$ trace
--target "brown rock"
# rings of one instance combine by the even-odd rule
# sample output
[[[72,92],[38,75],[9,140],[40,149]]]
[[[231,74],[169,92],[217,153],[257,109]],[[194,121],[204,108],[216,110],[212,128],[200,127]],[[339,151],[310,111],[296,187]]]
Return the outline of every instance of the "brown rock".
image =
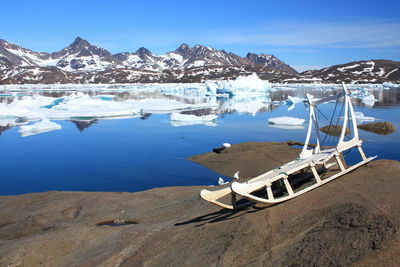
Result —
[[[392,123],[388,122],[378,122],[374,123],[370,123],[366,124],[358,125],[358,128],[363,130],[375,133],[381,135],[388,135],[392,133],[396,130],[394,125]]]
[[[400,212],[400,200],[398,196],[400,165],[399,161],[379,160],[365,165],[346,175],[302,196],[278,205],[268,207],[259,204],[237,211],[225,210],[201,200],[198,195],[201,187],[177,187],[161,188],[135,193],[51,192],[0,197],[0,266],[286,266],[290,265],[303,266],[393,266],[400,261],[400,236],[399,232]],[[247,155],[246,163],[253,164],[243,172],[252,177],[265,169],[292,159],[299,152],[282,143],[246,143],[242,146],[233,146],[217,156],[226,156],[220,164],[227,164],[225,172],[230,173],[243,166],[235,166],[238,160],[228,161],[241,151]],[[275,157],[270,157],[272,151]]]
[[[340,125],[330,125],[322,127],[321,126],[320,131],[321,131],[329,135],[336,136],[340,136],[342,130],[342,126]],[[348,135],[350,132],[348,128],[346,128],[345,135]]]

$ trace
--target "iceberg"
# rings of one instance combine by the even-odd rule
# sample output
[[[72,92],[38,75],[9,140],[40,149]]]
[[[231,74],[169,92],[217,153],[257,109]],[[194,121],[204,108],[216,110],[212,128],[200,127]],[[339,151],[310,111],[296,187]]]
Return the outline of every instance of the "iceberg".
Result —
[[[233,80],[229,80],[213,81],[209,80],[205,81],[206,86],[208,94],[227,94],[231,96],[240,95],[263,95],[268,94],[271,89],[271,84],[267,81],[261,80],[255,72],[251,75],[247,76],[240,76]]]
[[[269,118],[268,120],[270,124],[279,125],[293,126],[297,126],[301,125],[306,121],[303,119],[292,117],[277,117],[275,118]]]
[[[28,125],[20,126],[19,133],[20,133],[22,137],[28,136],[55,130],[58,130],[62,128],[59,124],[52,122],[47,119],[43,119],[30,125]]]
[[[376,101],[377,101],[375,97],[373,97],[375,96],[371,94],[366,96],[361,97],[361,101],[364,105],[369,107],[373,107]]]
[[[361,112],[355,112],[355,116],[356,120],[363,121],[375,121],[375,118],[373,117],[369,117],[363,116],[365,115]]]
[[[356,88],[356,90],[351,92],[351,97],[359,98],[364,105],[369,107],[373,107],[375,102],[377,101],[373,94],[372,94],[364,88]]]

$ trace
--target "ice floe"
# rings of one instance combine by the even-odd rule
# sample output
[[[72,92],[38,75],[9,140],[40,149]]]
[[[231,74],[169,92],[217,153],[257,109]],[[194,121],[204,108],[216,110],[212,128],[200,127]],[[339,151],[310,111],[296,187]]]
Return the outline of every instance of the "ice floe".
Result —
[[[395,84],[390,82],[385,82],[381,85],[385,88],[399,88],[400,86],[399,84]]]
[[[268,126],[270,127],[282,129],[287,130],[300,130],[305,128],[301,125],[283,125],[269,124]]]
[[[16,98],[10,103],[0,103],[0,118],[23,118],[27,120],[33,120],[42,118],[55,119],[97,118],[128,117],[137,117],[147,113],[168,113],[186,110],[193,110],[207,108],[215,108],[219,106],[214,102],[202,103],[186,103],[171,99],[130,99],[122,102],[111,99],[103,99],[86,95],[82,93],[76,93],[62,98],[54,98],[37,95],[33,96],[25,96],[21,98]]]
[[[228,181],[224,181],[224,179],[220,177],[218,179],[218,185],[224,185],[230,183]]]
[[[217,119],[218,117],[218,116],[214,114],[199,116],[188,114],[174,113],[172,114],[171,115],[171,120],[176,121],[213,121]]]
[[[270,124],[278,125],[293,126],[297,126],[302,125],[305,121],[305,120],[300,118],[290,117],[282,116],[284,117],[280,117],[270,118],[268,120]]]
[[[51,131],[58,130],[62,128],[59,124],[52,122],[47,119],[42,119],[42,120],[32,123],[34,124],[20,126],[19,132],[23,137]]]
[[[171,125],[175,127],[184,126],[188,126],[202,124],[208,126],[216,126],[218,125],[214,122],[218,117],[218,116],[214,114],[199,116],[188,114],[172,113],[170,117],[171,121]]]
[[[375,121],[375,118],[374,117],[370,117],[364,116],[365,115],[361,112],[354,112],[356,120],[363,121]]]
[[[369,117],[365,116],[362,112],[354,112],[355,116],[355,118],[356,120],[361,122],[364,121],[374,121],[377,120],[373,117]],[[340,117],[340,119],[343,119],[343,117]]]

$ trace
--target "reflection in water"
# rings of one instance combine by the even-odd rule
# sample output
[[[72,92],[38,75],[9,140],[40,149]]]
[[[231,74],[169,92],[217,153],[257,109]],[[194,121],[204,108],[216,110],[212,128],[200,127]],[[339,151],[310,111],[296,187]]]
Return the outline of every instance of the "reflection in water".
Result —
[[[7,130],[12,128],[14,126],[10,124],[8,124],[4,126],[0,126],[0,136],[1,136],[3,132]]]
[[[87,121],[83,120],[78,121],[76,120],[71,120],[71,122],[75,124],[79,131],[81,132],[86,129],[90,127],[92,125],[98,123],[98,122],[97,118],[96,120],[85,120]]]
[[[287,110],[295,112],[296,104],[301,105],[306,94],[310,94],[317,98],[323,98],[335,94],[340,90],[340,86],[321,85],[320,87],[305,85],[277,85],[268,93],[263,96],[235,96],[231,97],[218,95],[210,96],[201,94],[200,85],[194,84],[185,89],[185,85],[179,85],[173,90],[166,85],[160,85],[158,90],[156,85],[148,87],[138,85],[126,86],[101,86],[93,89],[84,87],[75,89],[71,86],[67,86],[62,90],[57,90],[52,86],[32,88],[28,90],[0,91],[0,102],[4,105],[13,103],[13,100],[19,100],[30,101],[25,97],[40,96],[45,97],[43,101],[49,104],[40,106],[52,110],[54,106],[61,104],[65,105],[65,112],[58,118],[60,112],[56,113],[49,118],[53,120],[71,120],[80,132],[94,124],[98,123],[100,119],[108,117],[113,118],[139,118],[146,121],[153,113],[168,113],[177,112],[199,116],[214,114],[220,115],[237,113],[242,114],[250,114],[254,116],[259,113],[271,112],[283,105],[287,105]],[[352,97],[353,105],[360,107],[382,108],[400,105],[400,88],[383,89],[383,87],[368,87],[364,88],[358,85],[349,85],[358,92],[359,97]],[[68,104],[80,95],[87,96],[94,100],[99,100],[105,102],[96,102],[92,105],[104,105],[103,109],[98,110],[103,113],[96,117],[96,108],[90,115],[75,113],[68,118]],[[38,113],[37,117],[13,116],[10,112],[4,114],[4,109],[0,109],[0,124],[2,132],[14,126],[21,125],[47,117]],[[126,104],[130,101],[147,101],[150,100],[168,100],[188,105],[168,109],[168,107],[159,108],[160,102],[154,102],[152,106],[145,105],[146,109],[134,110],[129,110],[129,105],[119,107],[116,103]],[[82,110],[86,111],[92,109],[91,103],[84,100]],[[105,110],[115,109],[114,113]],[[193,125],[188,122],[181,125]],[[73,108],[77,109],[77,103]],[[214,123],[208,126],[216,126]],[[149,113],[147,109],[153,110]],[[23,109],[23,105],[18,109]],[[204,106],[195,106],[200,104]],[[211,107],[207,107],[209,103]]]
[[[48,90],[37,90],[27,89],[14,92],[3,92],[8,95],[0,96],[0,114],[5,111],[5,104],[24,97],[40,95],[44,101],[40,105],[47,105],[60,98],[70,99],[80,93],[88,97],[86,104],[74,107],[84,111],[94,107],[87,105],[92,99],[106,106],[140,102],[151,103],[151,111],[145,109],[138,113],[135,118],[124,120],[120,117],[90,118],[74,117],[53,119],[54,122],[62,126],[62,130],[29,137],[23,139],[19,137],[18,128],[22,125],[31,125],[42,118],[10,117],[3,116],[0,120],[0,159],[4,166],[0,180],[0,194],[13,194],[54,190],[113,191],[138,191],[161,186],[194,185],[205,185],[216,184],[219,174],[184,159],[190,156],[208,152],[224,143],[236,143],[252,141],[265,141],[280,142],[289,140],[304,141],[306,133],[308,116],[307,108],[301,101],[307,92],[319,98],[335,94],[340,87],[321,86],[321,88],[297,86],[287,86],[275,87],[268,95],[255,97],[228,97],[199,95],[193,87],[187,95],[184,90],[178,90],[179,94],[141,87],[133,89],[113,87],[111,90],[104,88],[93,90],[73,90],[72,85],[67,91],[51,90],[49,85]],[[368,91],[373,94],[377,100],[372,108],[365,107],[360,98],[352,98],[356,111],[361,112],[367,117],[375,117],[377,122],[390,121],[396,128],[400,128],[400,98],[399,89],[384,90],[380,88],[372,89]],[[389,159],[400,159],[400,131],[387,135],[381,135],[361,130],[360,135],[364,142],[366,155]],[[219,117],[209,124],[193,125],[193,122],[172,122],[170,116],[171,112],[199,116],[214,114]],[[298,117],[306,120],[304,127],[284,127],[268,125],[268,119],[283,116]],[[329,119],[335,107],[335,103],[329,103],[318,106]],[[298,103],[292,107],[288,103],[288,96],[297,97]],[[328,125],[330,121],[320,117],[320,128]],[[333,143],[334,138],[328,135],[325,139],[327,144]],[[178,110],[171,111],[172,104],[166,107],[165,103],[173,103]],[[32,116],[32,112],[27,110],[25,114]],[[351,165],[351,153],[347,156]],[[51,111],[54,107],[45,110]]]

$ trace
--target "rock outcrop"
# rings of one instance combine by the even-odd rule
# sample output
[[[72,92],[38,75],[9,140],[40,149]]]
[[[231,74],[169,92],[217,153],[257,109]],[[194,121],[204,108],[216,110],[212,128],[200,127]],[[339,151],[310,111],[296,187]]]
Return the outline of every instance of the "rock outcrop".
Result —
[[[295,199],[270,207],[257,204],[245,209],[235,211],[225,210],[201,200],[198,194],[201,187],[169,187],[134,193],[88,192],[50,192],[0,197],[0,266],[250,266],[396,266],[400,261],[400,200],[398,196],[400,165],[399,161],[379,160],[365,165],[338,179]],[[227,157],[231,153],[231,161],[223,162],[219,168],[222,173],[230,173],[238,167],[239,160],[232,155],[247,153],[249,162],[257,159],[264,152],[269,161],[255,163],[254,173],[250,168],[242,172],[251,177],[264,169],[258,164],[272,166],[290,160],[296,152],[285,143],[262,144],[258,143],[247,143],[243,145],[233,145],[224,153],[215,155]]]

